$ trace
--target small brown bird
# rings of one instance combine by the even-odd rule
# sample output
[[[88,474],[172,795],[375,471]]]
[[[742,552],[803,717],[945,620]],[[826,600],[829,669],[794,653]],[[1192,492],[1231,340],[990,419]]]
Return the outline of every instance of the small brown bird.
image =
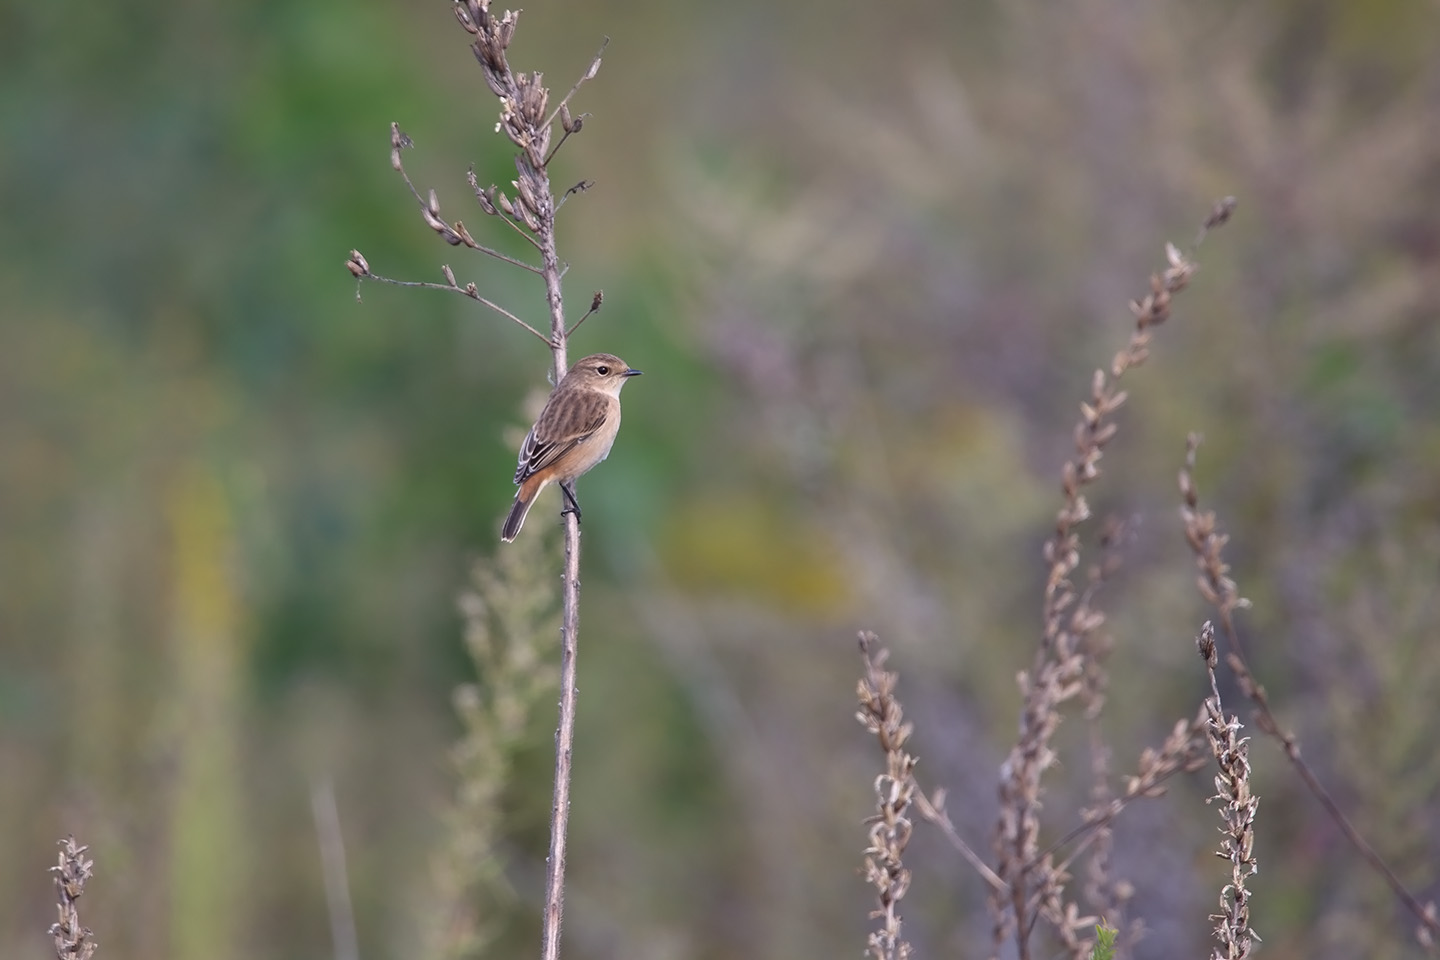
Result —
[[[620,391],[630,377],[641,374],[616,356],[602,353],[585,357],[574,364],[553,391],[522,445],[514,482],[520,486],[502,530],[502,541],[511,543],[518,534],[535,499],[548,483],[558,482],[572,512],[581,517],[572,483],[607,457],[617,434],[621,418]]]

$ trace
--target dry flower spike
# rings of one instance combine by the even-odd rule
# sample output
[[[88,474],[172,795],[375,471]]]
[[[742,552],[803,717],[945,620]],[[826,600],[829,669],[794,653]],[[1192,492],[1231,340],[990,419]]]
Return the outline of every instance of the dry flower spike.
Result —
[[[89,960],[96,948],[91,930],[81,924],[77,905],[86,884],[93,874],[93,860],[85,858],[89,848],[77,844],[72,836],[60,842],[57,865],[51,868],[56,889],[58,920],[48,929],[54,940],[57,960]]]
[[[874,782],[878,813],[867,819],[869,844],[864,852],[864,876],[876,890],[878,906],[869,916],[882,921],[882,926],[868,936],[867,955],[875,960],[902,960],[910,956],[910,945],[902,938],[899,905],[909,888],[911,876],[902,859],[913,829],[907,813],[917,790],[912,772],[918,760],[904,749],[913,729],[903,718],[903,711],[894,691],[899,677],[883,668],[888,655],[873,633],[861,632],[858,640],[866,672],[857,686],[858,720],[877,739],[886,759],[886,769]]]

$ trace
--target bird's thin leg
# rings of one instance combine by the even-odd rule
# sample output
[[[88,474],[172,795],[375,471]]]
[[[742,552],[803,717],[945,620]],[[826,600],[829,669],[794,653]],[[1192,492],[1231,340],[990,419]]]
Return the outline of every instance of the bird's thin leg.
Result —
[[[581,519],[581,510],[575,495],[573,485],[573,481],[563,481],[559,484],[565,499],[569,502],[569,506],[561,512],[561,517],[572,512],[576,517],[578,523]]]

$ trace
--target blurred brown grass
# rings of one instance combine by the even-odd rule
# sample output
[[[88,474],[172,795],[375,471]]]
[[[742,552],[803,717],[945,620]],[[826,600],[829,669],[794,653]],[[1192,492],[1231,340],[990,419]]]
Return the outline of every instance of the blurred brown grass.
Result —
[[[1108,524],[1092,535],[1090,502],[1106,449],[1120,431],[1115,416],[1130,397],[1119,385],[1126,372],[1148,360],[1154,329],[1170,319],[1172,298],[1190,284],[1196,265],[1173,245],[1167,245],[1165,272],[1152,274],[1149,294],[1130,302],[1136,329],[1107,369],[1097,370],[1074,431],[1074,454],[1060,469],[1062,504],[1042,554],[1048,569],[1041,600],[1041,635],[1031,667],[1017,675],[1021,704],[1018,740],[1000,767],[993,870],[981,861],[949,816],[944,788],[927,797],[913,773],[919,760],[905,749],[914,731],[896,694],[898,675],[883,668],[890,654],[870,632],[860,632],[860,650],[866,666],[858,688],[859,719],[886,755],[885,772],[874,779],[878,812],[870,818],[863,873],[878,895],[866,954],[878,960],[902,960],[912,954],[899,909],[913,878],[903,859],[912,839],[915,814],[934,825],[990,886],[988,904],[992,922],[990,955],[1028,957],[1060,951],[1076,960],[1134,954],[1146,936],[1145,920],[1128,912],[1137,887],[1113,868],[1115,825],[1132,801],[1165,797],[1170,777],[1204,768],[1202,745],[1207,743],[1218,770],[1213,797],[1224,822],[1218,854],[1232,864],[1231,876],[1220,884],[1220,914],[1212,914],[1216,958],[1246,958],[1260,938],[1252,927],[1250,878],[1258,874],[1256,816],[1259,800],[1251,785],[1250,735],[1237,714],[1224,712],[1217,676],[1217,630],[1206,620],[1196,644],[1209,673],[1210,692],[1194,722],[1180,717],[1159,749],[1146,747],[1134,774],[1112,775],[1113,752],[1100,722],[1110,686],[1108,658],[1115,645],[1107,630],[1104,589],[1123,564],[1124,525]],[[1407,910],[1419,945],[1433,949],[1440,926],[1435,901],[1421,902],[1380,851],[1363,836],[1303,756],[1298,738],[1277,719],[1268,694],[1250,669],[1235,614],[1251,604],[1241,597],[1223,553],[1230,537],[1219,527],[1214,511],[1200,511],[1194,476],[1199,437],[1191,433],[1180,475],[1181,525],[1200,572],[1195,585],[1220,620],[1229,676],[1255,708],[1251,724],[1281,747],[1298,780],[1351,846],[1352,856],[1389,887],[1398,906]],[[1052,746],[1067,716],[1085,721],[1093,782],[1089,805],[1074,812],[1045,803],[1061,757]],[[1196,236],[1196,246],[1235,212],[1234,197],[1218,202]],[[1100,558],[1085,561],[1089,540]],[[1072,888],[1081,863],[1085,882]]]

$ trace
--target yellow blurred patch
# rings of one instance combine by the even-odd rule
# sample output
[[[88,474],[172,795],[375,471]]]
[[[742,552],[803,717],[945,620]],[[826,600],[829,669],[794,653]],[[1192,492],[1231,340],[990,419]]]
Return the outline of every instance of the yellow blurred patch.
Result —
[[[661,558],[668,578],[683,590],[705,594],[736,594],[798,616],[835,620],[852,614],[846,574],[835,544],[825,532],[772,507],[741,497],[721,495],[703,498],[678,506],[661,538]]]

